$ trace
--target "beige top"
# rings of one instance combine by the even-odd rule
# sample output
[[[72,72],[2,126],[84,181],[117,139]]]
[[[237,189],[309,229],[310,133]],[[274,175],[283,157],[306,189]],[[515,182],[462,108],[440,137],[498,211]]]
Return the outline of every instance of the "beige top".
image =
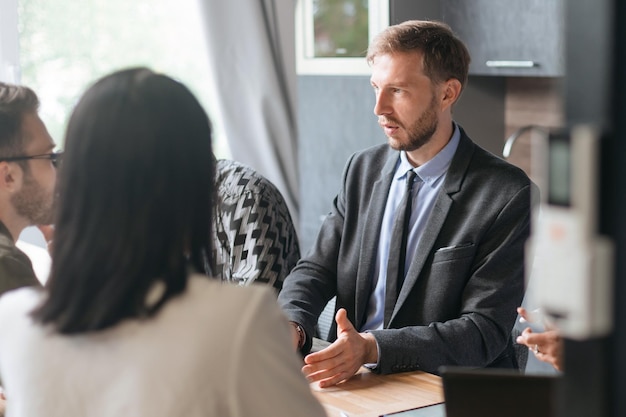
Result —
[[[183,416],[195,417],[264,416],[325,416],[322,407],[313,396],[307,383],[300,371],[301,362],[291,347],[289,326],[275,302],[275,297],[267,286],[239,287],[197,276],[190,279],[187,291],[166,304],[157,316],[148,320],[127,320],[107,330],[76,336],[61,336],[33,323],[28,314],[41,299],[42,291],[29,288],[17,290],[0,298],[0,374],[7,399],[7,416],[33,417],[38,416],[56,417]]]

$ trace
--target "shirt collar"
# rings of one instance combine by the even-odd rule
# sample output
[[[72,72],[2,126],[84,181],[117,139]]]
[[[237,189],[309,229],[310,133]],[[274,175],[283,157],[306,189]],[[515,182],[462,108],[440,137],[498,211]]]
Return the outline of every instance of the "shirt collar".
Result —
[[[400,152],[400,163],[396,172],[396,179],[400,179],[404,177],[407,171],[413,169],[424,182],[430,185],[447,172],[460,140],[460,130],[457,124],[453,122],[454,130],[450,140],[443,149],[430,160],[424,164],[416,168],[412,166],[408,160],[404,151]]]

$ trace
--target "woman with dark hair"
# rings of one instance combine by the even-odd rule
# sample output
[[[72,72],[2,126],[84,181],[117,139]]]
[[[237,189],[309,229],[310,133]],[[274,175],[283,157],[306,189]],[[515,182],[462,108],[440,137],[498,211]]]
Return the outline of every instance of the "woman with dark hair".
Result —
[[[324,411],[312,395],[290,344],[290,328],[276,304],[274,295],[268,287],[238,287],[207,278],[211,252],[211,214],[213,210],[214,167],[209,119],[189,90],[176,81],[144,68],[120,71],[98,81],[83,96],[72,115],[67,130],[64,163],[59,173],[59,199],[50,277],[45,290],[27,289],[14,291],[0,300],[0,375],[7,399],[7,416],[221,416],[324,416]]]

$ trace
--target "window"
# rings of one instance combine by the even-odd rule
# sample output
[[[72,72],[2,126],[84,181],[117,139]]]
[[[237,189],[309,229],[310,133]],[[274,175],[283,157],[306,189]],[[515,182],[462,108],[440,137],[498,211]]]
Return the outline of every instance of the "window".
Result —
[[[297,70],[299,74],[324,74],[369,75],[370,70],[364,58],[370,40],[379,32],[388,25],[389,17],[388,0],[298,0],[296,27]]]
[[[86,88],[99,77],[118,69],[135,66],[145,66],[178,79],[190,88],[210,115],[216,112],[211,88],[209,64],[204,41],[203,25],[197,0],[180,0],[175,2],[167,0],[95,0],[87,1],[63,0],[17,0],[18,10],[21,82],[37,91],[42,103],[40,114],[57,143],[62,142],[65,126],[73,107]],[[213,147],[217,157],[230,157],[230,152],[216,116],[211,117],[215,131]]]

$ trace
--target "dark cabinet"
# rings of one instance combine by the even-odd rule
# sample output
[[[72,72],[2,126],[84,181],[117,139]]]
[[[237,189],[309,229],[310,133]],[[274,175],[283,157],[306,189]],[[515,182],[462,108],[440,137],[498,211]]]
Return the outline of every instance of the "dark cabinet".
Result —
[[[472,62],[470,66],[470,74],[479,75],[530,76],[564,76],[564,47],[563,0],[442,0],[441,5],[442,18],[464,41],[470,51]]]
[[[389,0],[389,10],[390,24],[393,25],[400,23],[404,21],[413,19],[420,20],[441,20],[441,0]]]
[[[433,19],[442,20],[449,24],[467,45],[472,57],[469,72],[474,75],[519,76],[546,76],[551,77],[564,75],[564,19],[563,0],[390,0],[390,24],[395,24],[412,19]]]

